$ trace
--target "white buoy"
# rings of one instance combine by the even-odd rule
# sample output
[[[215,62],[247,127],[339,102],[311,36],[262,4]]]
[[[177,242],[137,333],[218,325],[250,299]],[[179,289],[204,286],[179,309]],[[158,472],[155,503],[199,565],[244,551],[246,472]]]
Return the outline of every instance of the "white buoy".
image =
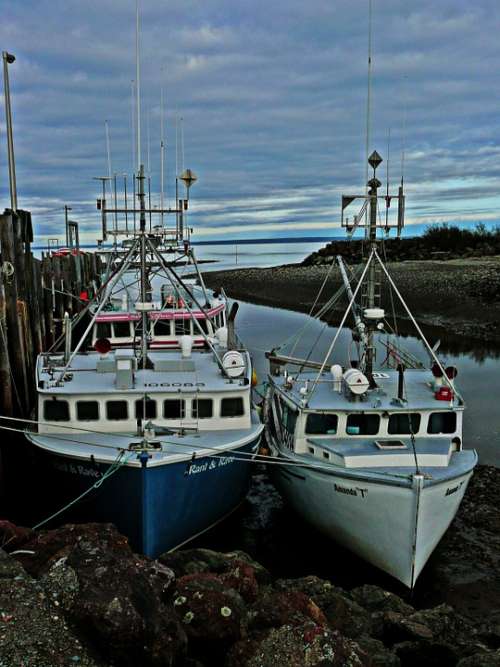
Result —
[[[221,348],[227,348],[228,338],[228,331],[227,327],[221,327],[215,331],[215,337],[217,340]]]
[[[343,376],[344,381],[351,392],[355,395],[362,395],[368,390],[369,386],[369,382],[366,376],[358,369],[351,368],[346,371]]]
[[[245,368],[245,361],[243,355],[237,351],[232,350],[225,353],[222,359],[222,364],[224,368],[226,373],[229,377],[233,378],[241,376],[244,372]]]
[[[385,316],[385,312],[383,308],[366,308],[363,313],[363,315],[365,319],[374,320],[380,320],[384,318]]]
[[[189,358],[191,355],[193,344],[193,340],[192,336],[188,335],[183,335],[180,339],[181,353],[183,358]]]
[[[335,364],[331,366],[330,371],[332,376],[333,382],[333,390],[340,393],[342,390],[342,386],[343,372],[342,368],[339,364]]]

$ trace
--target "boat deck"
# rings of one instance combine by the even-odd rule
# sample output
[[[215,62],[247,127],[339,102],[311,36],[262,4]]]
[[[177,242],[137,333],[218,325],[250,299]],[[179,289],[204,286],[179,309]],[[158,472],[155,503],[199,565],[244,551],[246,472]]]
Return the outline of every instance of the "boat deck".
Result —
[[[134,381],[131,389],[121,389],[119,393],[177,393],[198,391],[213,392],[248,390],[248,371],[250,367],[246,353],[242,354],[247,360],[247,370],[241,377],[234,379],[223,376],[211,351],[194,351],[189,358],[183,358],[180,350],[166,350],[162,351],[149,351],[148,357],[152,364],[152,369],[139,369],[134,372]],[[37,371],[39,386],[39,393],[62,394],[109,394],[117,392],[116,381],[116,358],[133,358],[135,354],[132,348],[124,348],[102,356],[96,352],[76,355],[61,386],[55,386],[55,382],[63,368],[62,359],[55,369],[50,370],[43,365],[44,355],[39,357]]]
[[[433,384],[434,378],[430,370],[406,369],[404,376],[405,395],[406,401],[399,401],[398,396],[398,371],[389,369],[374,373],[378,387],[359,397],[347,396],[344,390],[338,392],[333,389],[333,380],[329,373],[324,372],[313,393],[301,394],[300,390],[306,386],[306,381],[310,390],[317,376],[317,371],[304,371],[300,373],[300,379],[293,382],[292,388],[287,388],[285,378],[281,376],[272,378],[272,382],[292,401],[299,407],[303,407],[302,401],[307,397],[307,405],[306,410],[317,411],[325,410],[336,411],[362,412],[371,410],[395,412],[399,410],[403,412],[442,409],[450,408],[463,409],[463,402],[456,394],[451,402],[436,399]]]
[[[162,434],[160,428],[157,435],[150,438],[151,442],[157,444],[158,449],[150,449],[151,458],[148,462],[148,467],[183,461],[189,462],[203,456],[218,456],[256,440],[261,434],[263,427],[255,411],[252,411],[252,422],[250,428],[226,430],[215,430],[181,434]],[[28,439],[39,447],[59,455],[87,461],[93,459],[98,462],[111,463],[116,460],[122,450],[134,452],[134,448],[140,450],[143,439],[135,433],[113,433],[93,431],[81,432],[74,432],[70,429],[63,429],[58,433],[48,435],[26,432]],[[140,461],[133,456],[127,465],[140,466]]]

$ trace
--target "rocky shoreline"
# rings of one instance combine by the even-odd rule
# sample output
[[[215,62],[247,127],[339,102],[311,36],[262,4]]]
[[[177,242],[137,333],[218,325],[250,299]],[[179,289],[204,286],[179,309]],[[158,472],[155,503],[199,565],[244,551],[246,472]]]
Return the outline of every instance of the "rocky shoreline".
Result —
[[[490,342],[500,342],[500,256],[451,259],[446,261],[428,260],[411,260],[388,263],[387,267],[401,293],[420,324],[438,328],[444,332]],[[208,286],[215,289],[222,287],[230,297],[264,305],[280,307],[309,313],[327,274],[328,278],[317,305],[316,309],[325,303],[342,285],[338,266],[318,265],[297,264],[268,268],[245,268],[233,270],[207,272],[204,277]],[[346,307],[347,301],[344,297],[326,319],[334,323],[339,321],[338,313]],[[382,289],[382,296],[389,320],[392,315],[386,305],[391,302],[387,289]],[[408,321],[406,313],[394,297],[397,316]]]
[[[127,540],[108,524],[67,525],[34,533],[5,521],[0,522],[0,667],[52,667],[76,665],[87,667],[285,667],[320,666],[412,667],[418,665],[473,667],[500,667],[500,469],[479,465],[457,516],[426,568],[414,594],[402,596],[360,580],[349,588],[338,586],[335,551],[332,547],[331,577],[319,578],[315,573],[291,579],[263,566],[242,550],[222,553],[204,548],[181,550],[154,560],[132,553]]]

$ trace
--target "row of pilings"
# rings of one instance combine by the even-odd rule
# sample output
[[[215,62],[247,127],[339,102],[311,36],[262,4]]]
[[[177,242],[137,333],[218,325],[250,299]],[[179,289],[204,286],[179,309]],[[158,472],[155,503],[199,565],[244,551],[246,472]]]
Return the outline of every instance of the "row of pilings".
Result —
[[[19,210],[15,213],[7,209],[0,217],[0,415],[30,418],[33,409],[36,395],[35,378],[35,368],[37,356],[40,352],[49,350],[61,336],[63,319],[66,312],[72,317],[87,306],[89,297],[99,288],[101,271],[99,256],[93,253],[83,253],[78,250],[71,252],[46,252],[39,258],[34,257],[32,250],[33,232],[30,212]]]

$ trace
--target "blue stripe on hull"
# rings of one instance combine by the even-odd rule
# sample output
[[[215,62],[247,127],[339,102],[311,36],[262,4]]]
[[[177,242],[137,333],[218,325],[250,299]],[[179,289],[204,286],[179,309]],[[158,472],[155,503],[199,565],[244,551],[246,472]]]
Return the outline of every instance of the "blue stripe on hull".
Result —
[[[133,548],[137,551],[153,557],[178,546],[204,531],[235,509],[246,496],[250,479],[251,464],[237,459],[239,452],[254,452],[260,440],[260,435],[249,443],[216,458],[210,457],[196,459],[193,464],[182,462],[143,468],[124,466],[76,505],[58,518],[59,522],[78,521],[110,522],[116,525],[119,531],[128,537]],[[34,447],[37,458],[37,478],[43,488],[43,497],[46,502],[46,515],[63,506],[92,485],[110,466],[58,456]]]

